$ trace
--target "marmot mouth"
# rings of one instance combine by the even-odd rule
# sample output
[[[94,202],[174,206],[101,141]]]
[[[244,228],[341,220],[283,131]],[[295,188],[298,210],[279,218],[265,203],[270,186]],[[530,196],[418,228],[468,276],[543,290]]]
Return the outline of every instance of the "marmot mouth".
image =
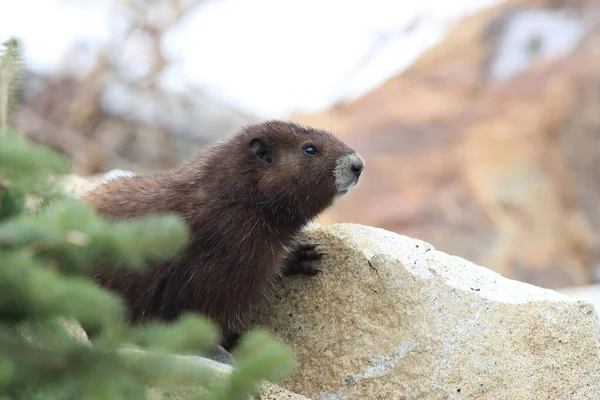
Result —
[[[337,196],[343,196],[351,189],[357,185],[362,175],[365,163],[362,157],[357,152],[352,152],[338,157],[334,170],[335,184],[337,188]]]
[[[337,192],[337,196],[342,196],[346,194],[352,189],[358,185],[360,179],[358,177],[354,176],[346,176],[346,182],[339,186]]]
[[[350,187],[343,189],[337,191],[336,196],[340,197],[346,195],[350,189]]]

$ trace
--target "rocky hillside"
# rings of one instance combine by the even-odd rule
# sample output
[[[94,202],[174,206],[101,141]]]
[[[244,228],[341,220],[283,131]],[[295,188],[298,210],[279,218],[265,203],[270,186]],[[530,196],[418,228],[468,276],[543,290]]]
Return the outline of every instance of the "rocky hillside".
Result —
[[[380,227],[431,242],[438,248],[487,266],[508,277],[550,288],[595,282],[600,255],[600,69],[598,6],[590,1],[521,1],[506,2],[466,18],[454,28],[443,42],[425,54],[408,70],[361,98],[317,115],[294,115],[295,120],[330,129],[362,153],[368,165],[360,188],[326,215],[322,222],[351,222]]]

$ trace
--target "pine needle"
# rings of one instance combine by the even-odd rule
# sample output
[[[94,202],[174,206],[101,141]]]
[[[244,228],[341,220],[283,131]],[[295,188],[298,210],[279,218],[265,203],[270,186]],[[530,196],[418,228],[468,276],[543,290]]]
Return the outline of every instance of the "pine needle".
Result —
[[[21,44],[18,39],[12,37],[7,41],[2,44],[2,52],[0,56],[0,133],[5,132],[8,127],[9,108],[14,98],[15,89],[20,81],[20,74],[22,63],[22,57]]]

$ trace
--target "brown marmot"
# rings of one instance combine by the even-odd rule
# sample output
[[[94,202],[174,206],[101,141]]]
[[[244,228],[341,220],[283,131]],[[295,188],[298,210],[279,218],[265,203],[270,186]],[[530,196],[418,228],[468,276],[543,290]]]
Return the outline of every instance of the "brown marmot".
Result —
[[[94,279],[101,285],[122,295],[132,322],[153,318],[169,321],[175,319],[183,312],[198,312],[214,320],[223,331],[222,346],[229,350],[237,340],[248,310],[276,278],[296,274],[316,275],[319,269],[303,261],[317,260],[326,253],[317,250],[318,244],[297,241],[297,235],[303,227],[358,183],[365,164],[362,157],[329,132],[289,122],[269,121],[245,127],[227,141],[210,146],[176,170],[147,175],[127,176],[109,182],[81,197],[101,215],[118,220],[168,212],[176,213],[186,220],[190,229],[190,241],[176,258],[151,266],[145,271],[103,269],[94,273]]]

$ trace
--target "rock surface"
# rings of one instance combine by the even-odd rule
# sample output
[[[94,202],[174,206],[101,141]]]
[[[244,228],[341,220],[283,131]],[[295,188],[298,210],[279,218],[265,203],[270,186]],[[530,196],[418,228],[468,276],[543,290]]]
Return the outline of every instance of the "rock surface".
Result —
[[[295,374],[282,385],[288,389],[316,400],[387,399],[600,399],[600,326],[593,306],[555,292],[505,278],[490,270],[436,250],[430,244],[380,229],[350,224],[336,224],[329,227],[312,228],[306,232],[311,239],[326,243],[328,254],[322,265],[323,271],[317,278],[299,277],[286,280],[264,305],[256,311],[255,322],[275,332],[295,350],[300,364]]]
[[[580,286],[576,287],[562,288],[558,290],[559,292],[567,295],[572,298],[585,301],[593,304],[597,312],[600,311],[600,285],[589,285],[587,286]]]
[[[321,223],[350,222],[379,227],[428,241],[443,251],[463,257],[511,278],[549,288],[588,284],[596,280],[594,270],[600,263],[600,145],[598,110],[600,106],[600,62],[597,2],[586,0],[568,1],[518,0],[504,2],[466,18],[450,31],[446,39],[419,58],[410,68],[361,98],[318,114],[291,116],[295,120],[331,130],[360,152],[366,160],[364,178],[356,190],[322,219]]]
[[[151,400],[178,400],[197,399],[200,394],[205,392],[202,387],[186,386],[164,392],[157,389],[150,389],[149,394]],[[251,397],[247,400],[310,400],[305,397],[291,392],[269,382],[263,381],[260,385],[260,390],[259,397]],[[218,376],[223,376],[231,373],[233,368],[228,365],[224,364],[205,358],[193,356],[178,356],[186,359],[197,365],[206,365],[213,369]]]
[[[90,344],[90,342],[87,333],[81,326],[78,322],[70,319],[60,318],[60,322],[63,326],[68,334],[76,340],[81,343]]]

